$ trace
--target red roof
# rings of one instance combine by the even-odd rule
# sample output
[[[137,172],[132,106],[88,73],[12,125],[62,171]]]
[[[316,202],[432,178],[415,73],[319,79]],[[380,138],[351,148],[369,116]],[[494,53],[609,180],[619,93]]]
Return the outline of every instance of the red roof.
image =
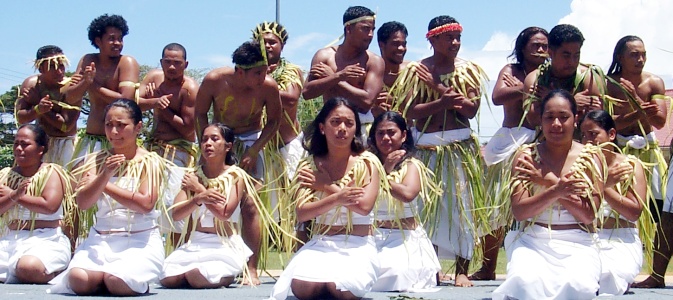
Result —
[[[665,126],[660,129],[655,129],[655,134],[659,142],[660,148],[667,148],[670,146],[673,139],[673,120],[671,120],[671,111],[668,111],[668,118]],[[666,90],[666,95],[673,98],[673,89]],[[666,106],[670,108],[670,100],[666,100]]]

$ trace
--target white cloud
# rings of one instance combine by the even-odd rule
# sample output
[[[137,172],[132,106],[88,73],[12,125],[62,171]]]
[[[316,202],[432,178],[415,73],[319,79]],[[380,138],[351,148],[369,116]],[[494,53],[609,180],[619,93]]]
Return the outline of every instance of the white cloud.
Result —
[[[648,59],[645,70],[664,77],[673,75],[673,64],[670,63],[673,58],[673,54],[666,51],[673,51],[673,35],[669,33],[673,25],[673,19],[671,15],[673,8],[673,1],[667,0],[649,0],[645,1],[633,0],[612,0],[608,2],[599,0],[574,0],[571,4],[571,13],[560,20],[559,24],[563,23],[575,25],[581,30],[586,40],[582,50],[582,61],[599,65],[604,68],[608,67],[611,61],[615,44],[622,37],[626,35],[636,35],[642,38],[645,43]],[[667,82],[667,86],[671,87],[671,82]]]
[[[507,34],[508,33],[496,31],[482,49],[482,51],[511,51],[514,43],[515,37],[512,37]]]
[[[212,55],[207,56],[204,58],[208,63],[209,65],[218,66],[216,67],[227,66],[233,66],[231,62],[231,57],[223,55],[220,55],[214,54]]]

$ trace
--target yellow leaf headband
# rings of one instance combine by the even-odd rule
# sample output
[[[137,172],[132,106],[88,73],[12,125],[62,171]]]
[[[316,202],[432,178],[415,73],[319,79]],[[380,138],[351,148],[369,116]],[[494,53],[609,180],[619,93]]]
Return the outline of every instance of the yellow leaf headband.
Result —
[[[252,32],[253,34],[253,39],[260,40],[260,36],[261,36],[265,33],[271,33],[278,37],[283,45],[287,42],[288,34],[285,28],[280,26],[277,22],[266,22],[266,21],[258,25]]]
[[[349,25],[357,23],[363,21],[375,21],[376,17],[376,15],[372,15],[374,16],[364,16],[353,19],[348,21],[343,24],[344,26],[344,27]]]
[[[34,66],[35,70],[38,70],[42,63],[47,62],[48,62],[48,70],[50,70],[51,65],[54,64],[58,66],[58,65],[62,64],[67,67],[68,65],[69,67],[69,61],[65,55],[63,54],[58,54],[60,55],[56,55],[39,59],[34,60]]]
[[[235,65],[236,67],[244,70],[248,70],[257,67],[264,66],[268,66],[268,60],[264,42],[263,37],[262,35],[258,35],[257,39],[263,59],[260,61],[250,64],[245,65],[237,64]]]

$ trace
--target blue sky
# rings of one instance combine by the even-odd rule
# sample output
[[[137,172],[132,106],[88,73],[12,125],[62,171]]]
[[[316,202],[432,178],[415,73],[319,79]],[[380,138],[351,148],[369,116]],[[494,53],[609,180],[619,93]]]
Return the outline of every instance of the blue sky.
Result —
[[[460,56],[477,62],[495,79],[498,71],[505,64],[516,36],[525,26],[538,26],[549,29],[562,22],[576,25],[582,30],[587,40],[583,49],[583,61],[595,63],[607,69],[615,42],[623,35],[634,34],[642,36],[648,49],[649,60],[646,69],[665,78],[667,85],[671,86],[672,63],[673,37],[669,32],[673,25],[670,16],[673,5],[665,0],[640,1],[636,0],[557,0],[553,1],[527,0],[418,1],[402,0],[376,1],[280,1],[281,23],[287,27],[290,36],[283,55],[308,70],[312,55],[342,33],[342,15],[347,6],[362,5],[378,12],[377,24],[392,20],[403,22],[409,29],[407,60],[417,60],[432,53],[424,37],[429,19],[447,13],[460,21],[464,29]],[[31,61],[40,45],[55,44],[62,48],[73,64],[68,70],[73,71],[78,60],[83,54],[96,51],[87,40],[87,27],[94,18],[105,13],[123,15],[129,24],[130,32],[126,38],[123,53],[135,57],[140,64],[157,66],[163,46],[171,42],[179,42],[187,48],[190,68],[212,68],[231,64],[230,56],[235,48],[250,37],[250,31],[258,22],[275,19],[276,0],[227,1],[125,0],[121,1],[8,1],[3,3],[4,17],[0,19],[0,38],[4,46],[0,51],[0,92],[6,91],[33,73]],[[487,136],[498,128],[502,112],[494,107],[492,112],[487,109],[482,110],[481,126],[482,135]],[[378,47],[374,41],[369,49],[378,53]]]

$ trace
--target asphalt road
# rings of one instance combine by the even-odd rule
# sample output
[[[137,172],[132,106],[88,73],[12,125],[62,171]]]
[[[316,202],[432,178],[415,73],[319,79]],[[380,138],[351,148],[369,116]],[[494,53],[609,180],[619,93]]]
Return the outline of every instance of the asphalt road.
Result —
[[[164,289],[157,285],[152,285],[149,294],[140,297],[139,299],[179,299],[183,300],[234,299],[238,300],[251,299],[264,299],[269,296],[274,282],[272,278],[262,277],[263,284],[257,287],[238,286],[211,290],[174,290]],[[402,294],[419,299],[490,299],[492,292],[503,280],[475,282],[475,287],[467,288],[461,288],[450,286],[442,286],[439,291],[431,293],[424,293]],[[45,292],[48,286],[44,285],[23,285],[5,284],[0,286],[0,299],[57,299],[66,300],[75,297],[68,295],[52,295]],[[651,299],[673,299],[673,287],[669,282],[669,287],[662,289],[634,289],[632,294],[616,297],[599,297],[599,299],[613,299],[611,298],[644,300]],[[368,293],[364,299],[389,300],[393,297],[401,295],[400,293]],[[116,299],[122,297],[98,296],[92,296],[85,299]],[[287,299],[296,299],[292,297]]]

